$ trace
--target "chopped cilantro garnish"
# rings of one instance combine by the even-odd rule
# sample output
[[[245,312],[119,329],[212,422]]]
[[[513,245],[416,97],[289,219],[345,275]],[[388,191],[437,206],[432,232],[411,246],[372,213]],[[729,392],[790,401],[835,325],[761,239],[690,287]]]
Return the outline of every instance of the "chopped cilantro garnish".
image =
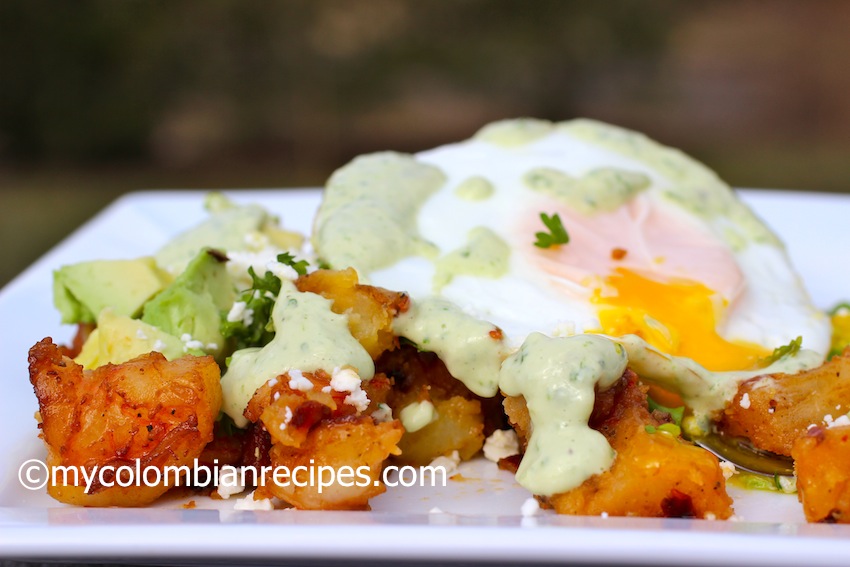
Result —
[[[226,317],[222,323],[221,332],[226,339],[236,339],[235,349],[240,349],[250,347],[262,347],[269,343],[275,335],[273,322],[271,317],[275,302],[280,292],[281,286],[281,279],[270,271],[266,271],[263,277],[259,277],[251,266],[247,270],[252,280],[252,286],[240,294],[237,300],[245,303],[245,312],[250,311],[250,316],[234,321],[228,321]],[[290,253],[282,253],[277,256],[277,261],[291,267],[300,275],[305,275],[308,264],[305,260],[296,261]]]
[[[763,359],[764,364],[767,365],[771,364],[785,357],[795,355],[801,349],[802,343],[802,336],[799,336],[787,345],[776,348],[771,355]]]
[[[541,212],[540,217],[544,225],[550,232],[540,232],[534,233],[537,239],[534,243],[535,246],[542,248],[549,248],[556,245],[565,244],[569,242],[569,236],[557,212],[551,216]]]
[[[676,408],[669,408],[655,402],[652,398],[647,398],[650,412],[657,410],[668,413],[671,417],[677,426],[681,426],[684,415],[684,406]]]
[[[277,261],[291,267],[301,276],[306,275],[309,264],[306,260],[295,261],[295,258],[291,254],[287,253],[282,253],[277,256]]]

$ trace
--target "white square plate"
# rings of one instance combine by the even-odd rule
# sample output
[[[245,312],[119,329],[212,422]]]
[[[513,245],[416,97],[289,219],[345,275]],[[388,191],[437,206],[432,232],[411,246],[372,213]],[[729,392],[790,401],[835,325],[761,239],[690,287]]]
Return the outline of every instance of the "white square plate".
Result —
[[[62,326],[52,304],[51,271],[64,264],[98,258],[128,258],[150,254],[171,236],[204,218],[202,192],[172,191],[134,193],[118,200],[24,272],[0,292],[0,349],[5,366],[0,404],[3,425],[0,446],[0,557],[55,558],[215,560],[386,559],[398,560],[652,564],[817,565],[846,564],[850,555],[850,527],[806,524],[795,495],[732,490],[738,522],[722,522],[670,519],[559,517],[547,512],[523,519],[519,507],[530,495],[514,483],[512,476],[481,459],[461,466],[461,480],[451,480],[445,488],[395,488],[372,500],[372,512],[233,511],[233,502],[195,498],[196,509],[184,509],[183,501],[167,500],[147,509],[92,509],[67,507],[50,499],[43,490],[27,491],[19,480],[19,469],[26,460],[45,456],[33,416],[37,404],[28,380],[26,350],[46,335],[66,343],[74,330]],[[790,255],[818,306],[825,309],[850,296],[850,270],[845,251],[850,239],[850,196],[749,190],[740,194],[785,239]],[[281,216],[285,227],[308,233],[320,196],[319,190],[233,191],[235,201],[260,203]],[[435,506],[444,513],[428,513]]]

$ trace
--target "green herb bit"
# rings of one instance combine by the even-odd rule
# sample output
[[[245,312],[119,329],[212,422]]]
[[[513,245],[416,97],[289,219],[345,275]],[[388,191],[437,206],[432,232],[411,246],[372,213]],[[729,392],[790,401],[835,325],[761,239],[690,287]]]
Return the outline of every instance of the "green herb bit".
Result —
[[[647,398],[650,412],[658,410],[669,414],[677,426],[681,427],[684,416],[684,406],[676,408],[669,408],[655,402],[652,398]]]
[[[785,357],[795,355],[801,349],[802,343],[802,336],[799,336],[786,345],[776,348],[771,355],[762,360],[767,365],[771,364]]]
[[[251,287],[240,294],[237,300],[245,303],[245,311],[251,310],[250,323],[246,325],[244,320],[232,321],[223,320],[221,330],[224,337],[235,340],[235,348],[262,347],[269,343],[275,335],[273,323],[271,315],[282,284],[280,278],[271,272],[266,271],[263,277],[259,277],[252,267],[248,267],[248,273],[252,281]],[[277,261],[291,267],[300,275],[306,275],[309,264],[306,260],[297,261],[290,253],[282,253],[277,256]]]
[[[277,256],[277,261],[291,267],[301,276],[306,275],[309,264],[306,260],[295,261],[295,257],[288,253],[282,253]]]
[[[569,236],[557,212],[551,216],[541,212],[540,217],[544,225],[550,232],[540,232],[534,233],[537,239],[533,244],[540,248],[549,248],[556,245],[565,244],[569,242]]]

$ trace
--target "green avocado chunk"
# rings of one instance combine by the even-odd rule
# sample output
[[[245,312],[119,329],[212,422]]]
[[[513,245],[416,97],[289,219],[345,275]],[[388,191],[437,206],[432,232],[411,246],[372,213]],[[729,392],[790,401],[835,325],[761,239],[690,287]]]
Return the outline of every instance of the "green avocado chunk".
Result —
[[[65,266],[53,272],[54,303],[61,315],[63,323],[93,323],[100,312],[106,307],[111,307],[116,314],[134,317],[138,315],[144,303],[167,285],[170,277],[158,267],[151,256],[129,260],[104,260],[88,261]]]
[[[187,354],[204,354],[200,352],[188,351],[179,339],[139,320],[116,314],[109,308],[105,308],[97,317],[97,327],[88,337],[75,361],[87,369],[93,369],[109,363],[119,364],[153,351],[159,351],[170,361]]]
[[[190,349],[195,348],[217,356],[221,353],[224,346],[224,339],[220,330],[222,313],[230,309],[235,298],[235,293],[231,279],[226,269],[226,255],[211,249],[205,249],[194,258],[172,284],[144,305],[142,321],[182,340]]]

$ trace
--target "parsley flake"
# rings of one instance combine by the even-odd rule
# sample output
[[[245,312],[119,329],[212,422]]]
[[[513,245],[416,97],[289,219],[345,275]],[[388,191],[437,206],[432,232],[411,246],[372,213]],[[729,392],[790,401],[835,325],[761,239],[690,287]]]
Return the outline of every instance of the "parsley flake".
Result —
[[[565,244],[569,242],[569,236],[558,214],[556,213],[550,216],[545,213],[541,213],[540,217],[544,225],[550,232],[539,232],[535,233],[536,239],[534,245],[540,248],[549,248],[556,245]]]
[[[771,364],[785,357],[796,355],[802,347],[802,336],[799,336],[788,344],[774,349],[773,353],[764,359],[763,362],[767,365]]]
[[[227,339],[235,339],[235,348],[262,347],[269,343],[275,335],[274,325],[271,315],[282,284],[281,279],[270,271],[266,271],[262,277],[257,275],[253,267],[248,267],[248,273],[252,280],[252,284],[250,288],[241,292],[237,300],[245,303],[245,311],[250,310],[251,316],[247,321],[244,319],[233,321],[224,320],[221,325],[222,335]],[[300,275],[306,275],[309,264],[306,260],[297,261],[290,253],[282,253],[277,256],[277,261],[291,267]]]

